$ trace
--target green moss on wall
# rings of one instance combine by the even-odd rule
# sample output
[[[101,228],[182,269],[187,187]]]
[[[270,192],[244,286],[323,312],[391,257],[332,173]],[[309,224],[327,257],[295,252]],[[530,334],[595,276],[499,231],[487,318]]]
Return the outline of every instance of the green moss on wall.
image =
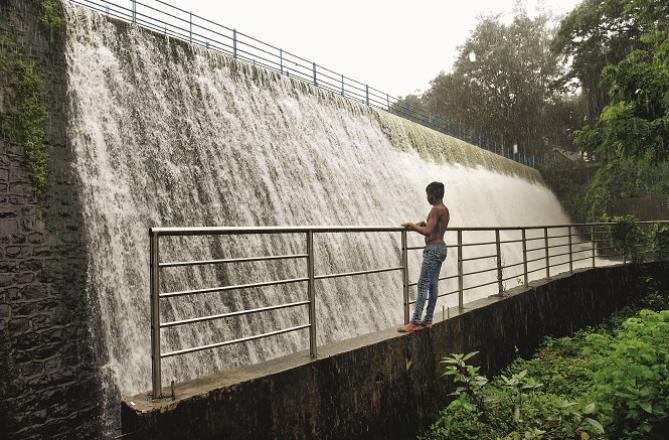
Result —
[[[41,11],[40,16],[40,21],[48,30],[56,30],[64,26],[64,19],[62,5],[58,0],[40,0],[40,7]]]
[[[27,163],[30,173],[33,190],[37,194],[41,194],[45,187],[48,173],[47,168],[47,162],[48,156],[45,143],[45,125],[47,121],[48,113],[43,103],[44,87],[43,75],[37,63],[24,57],[19,49],[14,35],[0,36],[0,76],[7,78],[5,88],[0,91],[3,96],[3,106],[0,116],[0,129],[5,137],[11,142],[25,146]]]

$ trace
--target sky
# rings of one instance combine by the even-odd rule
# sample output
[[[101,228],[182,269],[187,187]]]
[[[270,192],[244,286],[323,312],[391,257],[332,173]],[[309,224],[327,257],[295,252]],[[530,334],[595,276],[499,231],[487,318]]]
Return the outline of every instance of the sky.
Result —
[[[458,46],[463,44],[477,23],[477,18],[483,15],[500,14],[503,20],[510,21],[516,0],[339,0],[335,3],[315,0],[239,0],[233,1],[181,0],[166,0],[169,3],[288,51],[395,96],[401,96],[426,90],[430,81],[442,71],[449,72],[457,55]],[[559,16],[571,11],[582,0],[525,0],[525,5],[530,17],[543,10]]]

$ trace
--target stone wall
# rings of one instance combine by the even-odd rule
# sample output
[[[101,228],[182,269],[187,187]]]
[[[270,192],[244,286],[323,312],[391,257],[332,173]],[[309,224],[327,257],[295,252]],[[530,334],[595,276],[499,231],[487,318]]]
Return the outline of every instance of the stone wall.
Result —
[[[642,266],[621,266],[584,270],[531,284],[529,289],[517,288],[504,298],[493,297],[469,303],[463,312],[436,323],[431,330],[401,336],[394,329],[319,348],[319,358],[311,362],[305,352],[261,365],[228,371],[175,386],[175,397],[152,402],[146,394],[125,399],[122,410],[123,431],[136,439],[222,438],[231,439],[413,439],[419,431],[433,421],[439,409],[446,404],[451,387],[441,376],[443,369],[439,359],[451,353],[481,351],[477,359],[486,374],[496,373],[511,362],[517,354],[530,355],[546,335],[563,336],[587,325],[596,323],[631,301],[642,278],[648,273],[666,280],[666,264],[653,263]]]
[[[64,46],[64,27],[49,28],[40,21],[42,2],[38,0],[0,0],[0,37],[4,38],[0,53],[8,60],[34,61],[45,82],[41,99],[49,115],[45,125],[48,179],[43,194],[35,196],[24,145],[10,143],[6,132],[0,133],[0,370],[0,432],[8,439],[57,438],[98,438],[101,420],[100,385],[98,381],[88,328],[89,308],[85,291],[85,280],[87,264],[81,206],[77,198],[77,182],[71,167],[73,156],[65,137],[67,112]],[[0,86],[0,120],[6,120],[13,93],[10,82],[18,78],[10,78]]]

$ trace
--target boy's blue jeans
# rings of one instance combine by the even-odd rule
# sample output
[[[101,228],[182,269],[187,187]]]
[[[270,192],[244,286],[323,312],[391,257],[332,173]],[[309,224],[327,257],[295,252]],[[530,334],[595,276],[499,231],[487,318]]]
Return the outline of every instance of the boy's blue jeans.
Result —
[[[438,280],[442,264],[446,258],[447,254],[447,248],[445,244],[429,244],[424,248],[423,255],[423,260],[420,277],[417,283],[417,296],[412,322],[420,325],[423,308],[429,293],[429,298],[425,318],[421,321],[427,323],[432,323],[433,315],[438,296]]]

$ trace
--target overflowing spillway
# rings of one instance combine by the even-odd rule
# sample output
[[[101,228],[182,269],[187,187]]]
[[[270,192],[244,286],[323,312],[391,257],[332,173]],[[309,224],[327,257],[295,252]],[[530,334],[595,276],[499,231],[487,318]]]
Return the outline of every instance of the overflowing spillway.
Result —
[[[67,34],[69,139],[75,152],[75,167],[80,180],[89,254],[88,294],[101,323],[93,328],[110,392],[133,393],[150,388],[148,227],[157,226],[391,225],[423,219],[429,208],[423,188],[432,180],[444,181],[452,226],[556,224],[570,222],[553,194],[544,186],[538,172],[423,127],[289,78],[132,26],[110,21],[102,15],[67,3]],[[399,271],[358,277],[317,281],[318,344],[392,327],[402,321],[402,281]],[[307,349],[307,332],[301,331],[164,360],[164,384]],[[325,234],[316,236],[316,274],[323,274],[397,266],[399,262],[399,234],[374,233],[345,235]],[[305,237],[299,235],[166,239],[161,240],[161,261],[182,261],[305,253]],[[264,333],[308,322],[305,306],[164,329],[163,352]],[[161,288],[163,292],[303,277],[306,272],[305,260],[278,261],[163,269]],[[186,296],[161,302],[161,319],[167,321],[306,300],[306,283]],[[411,279],[417,279],[420,253],[411,254]],[[455,267],[455,252],[449,252],[445,273]],[[467,301],[491,292],[485,289],[468,294]],[[452,291],[454,285],[448,280],[440,288]],[[518,257],[518,250],[510,250],[507,259]],[[413,234],[410,243],[419,244],[421,238]],[[471,286],[483,277],[467,279]]]

